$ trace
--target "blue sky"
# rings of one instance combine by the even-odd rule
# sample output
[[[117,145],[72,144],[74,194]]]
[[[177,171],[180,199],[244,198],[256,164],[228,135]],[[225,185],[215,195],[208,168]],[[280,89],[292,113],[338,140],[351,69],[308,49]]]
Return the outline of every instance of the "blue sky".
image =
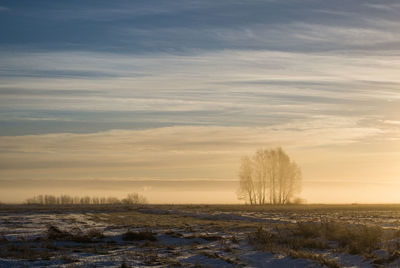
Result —
[[[400,91],[400,4],[396,1],[144,1],[0,1],[0,158],[2,162],[1,178],[14,180],[59,177],[62,169],[63,178],[100,179],[111,177],[118,179],[146,178],[161,179],[191,178],[227,180],[236,180],[236,167],[241,156],[261,147],[282,146],[302,164],[306,181],[379,181],[397,183],[399,173]],[[170,158],[179,159],[187,168],[171,165]],[[104,145],[111,140],[118,151]],[[130,156],[142,154],[142,160]],[[33,162],[31,154],[39,155]],[[355,164],[348,168],[349,159]],[[348,172],[340,173],[345,165]],[[69,152],[68,145],[76,149]]]
[[[2,1],[1,29],[2,33],[1,42],[2,46],[30,50],[65,50],[104,51],[116,53],[138,53],[151,52],[182,53],[193,54],[194,50],[249,49],[273,50],[298,52],[303,51],[309,52],[339,50],[365,50],[377,48],[396,48],[397,41],[380,40],[367,44],[361,39],[350,44],[346,42],[332,42],[328,39],[320,38],[311,39],[314,30],[325,27],[343,28],[384,31],[385,22],[396,22],[398,15],[398,4],[394,1],[218,1],[47,1],[11,1]],[[327,33],[319,32],[320,37]],[[360,35],[353,38],[358,40]]]
[[[350,106],[358,106],[361,110],[348,108],[350,115],[365,114],[364,105],[378,106],[381,98],[364,98],[363,91],[380,89],[390,100],[395,82],[373,77],[338,77],[330,70],[318,69],[328,67],[347,68],[370,65],[379,69],[378,60],[397,55],[400,38],[397,32],[399,5],[394,1],[220,1],[64,1],[0,1],[0,78],[4,81],[0,91],[3,100],[0,104],[1,135],[15,135],[52,132],[90,132],[118,128],[129,129],[177,125],[265,125],[309,116],[308,103],[322,106],[321,114],[340,115]],[[138,98],[156,101],[149,105],[122,109],[113,99],[118,101],[121,97],[131,99],[134,107]],[[193,85],[175,84],[162,85],[164,80],[193,78]],[[141,87],[134,84],[154,77],[160,80],[161,85],[145,84]],[[88,101],[91,105],[100,98],[103,104],[101,108],[83,107]],[[107,87],[96,88],[95,83],[102,80],[111,84]],[[130,79],[124,86],[111,82]],[[246,103],[259,105],[258,109],[251,107],[244,107]],[[66,107],[59,107],[67,100],[72,103]],[[336,92],[349,92],[350,97]],[[196,107],[190,109],[180,108],[192,105]],[[83,84],[90,84],[93,88],[89,89]],[[214,76],[222,75],[218,82]],[[284,106],[267,108],[263,106]]]

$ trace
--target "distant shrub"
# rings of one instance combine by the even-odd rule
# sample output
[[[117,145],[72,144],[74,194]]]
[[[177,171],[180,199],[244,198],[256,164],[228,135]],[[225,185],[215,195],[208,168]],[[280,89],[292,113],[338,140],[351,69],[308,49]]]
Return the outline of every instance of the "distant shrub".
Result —
[[[291,200],[290,200],[289,204],[298,205],[302,205],[307,204],[307,200],[306,199],[297,197],[298,198],[295,198]]]
[[[69,240],[71,236],[71,234],[67,232],[61,230],[55,226],[51,225],[50,225],[47,230],[47,239],[52,240]]]
[[[128,268],[133,267],[131,266],[125,262],[123,262],[120,267],[121,268]]]
[[[77,228],[72,229],[74,230],[69,231],[65,231],[58,228],[56,226],[50,225],[47,230],[46,238],[49,240],[58,241],[71,241],[84,243],[93,242],[97,239],[99,239],[104,238],[104,237],[103,233],[98,230],[94,229],[91,229],[84,233],[81,229]]]
[[[320,232],[320,228],[315,229],[315,224],[306,223],[302,222],[298,222],[296,225],[296,227],[293,232],[294,232],[295,235],[298,235],[304,238],[313,238],[321,236]]]
[[[128,231],[122,235],[122,239],[125,241],[138,241],[142,240],[153,241],[157,241],[157,238],[156,238],[154,233],[149,231],[132,232],[131,230]]]
[[[239,240],[238,239],[234,234],[231,239],[232,243],[237,244],[239,243]]]
[[[222,237],[217,235],[213,235],[205,234],[206,235],[201,235],[197,237],[208,241],[217,241],[222,239]]]
[[[135,194],[128,194],[126,198],[125,198],[120,201],[124,204],[130,205],[135,204],[147,204],[147,199],[143,196],[137,193],[133,193]]]

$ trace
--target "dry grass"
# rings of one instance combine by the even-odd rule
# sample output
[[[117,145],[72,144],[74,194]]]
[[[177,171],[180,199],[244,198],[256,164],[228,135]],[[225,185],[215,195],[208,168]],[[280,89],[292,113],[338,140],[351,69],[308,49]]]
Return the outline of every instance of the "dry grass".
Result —
[[[374,250],[380,248],[383,235],[383,229],[375,226],[371,227],[363,225],[353,225],[342,223],[330,222],[324,223],[299,223],[294,225],[286,224],[282,224],[269,230],[258,228],[258,230],[250,235],[250,240],[267,246],[268,244],[289,246],[294,249],[303,248],[326,249],[332,248],[328,242],[336,242],[337,246],[333,248],[353,254],[360,254],[369,253]]]
[[[49,260],[51,256],[54,256],[54,253],[52,251],[38,247],[35,243],[29,242],[21,243],[8,241],[0,245],[0,258],[11,258],[15,259],[36,260]]]
[[[249,234],[249,241],[258,248],[265,251],[276,253],[284,253],[294,258],[304,258],[313,260],[321,265],[325,265],[329,267],[338,267],[337,262],[330,259],[326,256],[310,251],[317,250],[329,253],[341,252],[344,253],[361,255],[372,262],[376,264],[390,263],[398,259],[400,255],[400,243],[396,240],[392,240],[398,236],[398,232],[391,230],[386,230],[377,226],[370,226],[358,224],[352,224],[341,222],[324,221],[319,223],[314,223],[308,222],[293,224],[279,224],[274,226],[260,227],[255,231]],[[386,249],[389,253],[389,258],[378,258],[373,252],[379,249]]]
[[[207,241],[218,241],[222,239],[222,237],[217,235],[205,234],[193,234],[195,235],[186,236],[183,238],[190,239],[194,239],[198,238],[203,239]]]
[[[144,240],[149,241],[157,241],[157,238],[155,237],[155,233],[154,233],[150,231],[144,231],[136,232],[128,231],[122,235],[122,239],[125,241],[140,241]]]
[[[191,231],[194,225],[198,229],[204,228],[205,229],[210,229],[224,231],[229,231],[248,230],[256,227],[258,223],[252,222],[229,220],[231,221],[223,220],[215,220],[203,219],[185,215],[165,214],[157,214],[143,213],[136,210],[131,210],[133,211],[107,213],[100,216],[93,215],[91,219],[95,221],[102,221],[112,225],[123,226],[128,226],[131,228],[149,228],[151,229],[158,228],[175,229],[173,228],[184,229]]]
[[[104,238],[103,234],[97,230],[91,229],[85,232],[76,227],[69,231],[61,230],[55,226],[50,225],[42,237],[38,237],[33,239],[26,239],[22,237],[15,241],[10,241],[4,238],[0,244],[0,258],[27,260],[31,261],[44,260],[49,260],[55,257],[59,259],[64,263],[76,262],[77,260],[73,259],[69,254],[71,252],[76,252],[99,253],[99,249],[103,253],[107,253],[107,251],[102,249],[103,246],[100,244],[96,247],[94,243],[100,243],[102,238]],[[67,244],[58,246],[52,242],[55,241],[65,241],[83,243],[79,246],[72,246]]]
[[[291,257],[297,259],[299,258],[312,260],[321,266],[331,268],[338,268],[342,267],[337,261],[329,258],[328,257],[321,254],[309,251],[293,250],[289,250],[287,254]]]
[[[299,258],[311,260],[322,266],[326,266],[330,268],[334,268],[341,267],[338,262],[323,255],[314,252],[308,249],[328,249],[330,248],[327,242],[320,239],[309,233],[306,233],[307,238],[296,237],[294,234],[297,230],[291,226],[286,228],[281,228],[277,231],[273,232],[259,228],[254,232],[249,234],[250,243],[254,245],[257,248],[269,252],[282,254],[282,253],[293,258]]]
[[[358,225],[339,222],[324,222],[320,223],[298,223],[291,234],[301,237],[302,239],[319,238],[327,242],[332,241],[338,243],[338,248],[343,251],[346,251],[351,254],[365,254],[380,248],[384,231],[381,227],[375,226]]]
[[[232,259],[221,255],[215,252],[203,251],[199,253],[211,259],[219,259],[228,263],[229,264],[238,266],[241,263],[237,260]]]

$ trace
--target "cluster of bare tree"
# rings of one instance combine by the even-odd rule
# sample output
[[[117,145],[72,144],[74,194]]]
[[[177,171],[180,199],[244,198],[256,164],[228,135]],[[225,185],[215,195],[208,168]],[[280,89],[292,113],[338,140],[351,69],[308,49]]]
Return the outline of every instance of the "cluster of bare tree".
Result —
[[[54,205],[75,204],[86,205],[91,204],[95,205],[108,204],[124,204],[128,205],[133,204],[147,204],[147,199],[143,196],[137,193],[128,194],[126,198],[121,199],[114,197],[92,197],[88,196],[80,197],[76,196],[74,197],[67,195],[56,196],[52,195],[38,195],[31,198],[26,199],[26,203],[29,204]]]
[[[293,196],[301,191],[301,181],[302,177],[300,167],[294,162],[290,158],[281,148],[275,148],[277,149],[265,150],[260,149],[251,157],[244,157],[242,160],[239,172],[240,184],[237,194],[239,199],[251,204],[260,204],[260,205],[268,203],[273,204],[288,204]]]

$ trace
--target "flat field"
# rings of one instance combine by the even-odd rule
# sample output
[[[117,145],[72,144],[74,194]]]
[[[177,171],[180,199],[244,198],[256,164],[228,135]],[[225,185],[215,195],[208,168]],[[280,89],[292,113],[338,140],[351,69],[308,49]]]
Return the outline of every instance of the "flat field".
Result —
[[[133,206],[111,205],[106,206],[88,205],[63,206],[15,205],[1,205],[0,210],[0,267],[40,267],[44,266],[57,267],[139,267],[147,266],[172,267],[381,267],[400,267],[400,205],[315,205],[269,206],[221,205],[149,205]]]

